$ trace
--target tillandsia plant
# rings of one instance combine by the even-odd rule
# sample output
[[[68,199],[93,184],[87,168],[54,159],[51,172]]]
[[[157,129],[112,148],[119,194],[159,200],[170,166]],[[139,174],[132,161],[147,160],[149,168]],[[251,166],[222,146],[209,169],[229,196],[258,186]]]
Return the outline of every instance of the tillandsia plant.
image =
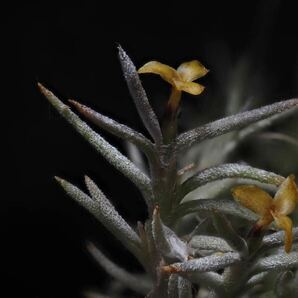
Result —
[[[106,131],[132,144],[146,157],[149,170],[144,171],[110,144],[75,114],[70,107],[57,98],[54,94],[39,84],[40,90],[61,115],[112,165],[130,180],[140,191],[148,209],[148,218],[144,223],[138,222],[135,228],[128,224],[117,211],[93,180],[85,175],[85,181],[88,193],[81,190],[66,180],[56,177],[56,179],[68,195],[88,210],[135,256],[144,269],[144,275],[135,275],[120,267],[107,257],[92,243],[87,243],[87,249],[104,270],[125,287],[144,297],[173,298],[210,297],[260,297],[267,294],[276,297],[298,297],[298,254],[297,250],[298,228],[294,226],[290,217],[297,216],[296,208],[298,201],[297,186],[293,174],[286,177],[241,163],[220,164],[195,171],[191,164],[179,169],[181,159],[190,148],[207,140],[233,133],[232,148],[244,136],[271,124],[274,120],[298,110],[298,99],[290,99],[222,118],[182,133],[178,132],[178,117],[181,105],[181,98],[183,91],[197,96],[204,90],[203,86],[194,81],[207,74],[208,70],[197,60],[184,63],[175,69],[156,61],[149,62],[138,70],[120,46],[119,55],[125,79],[138,112],[152,139],[149,139],[142,134],[101,114],[82,104],[72,100],[68,102],[85,118]],[[172,90],[162,118],[158,119],[142,86],[139,74],[155,73],[171,85]],[[215,185],[229,180],[230,192],[222,194]],[[96,297],[121,297],[121,293],[98,293]],[[274,199],[268,192],[275,193]]]

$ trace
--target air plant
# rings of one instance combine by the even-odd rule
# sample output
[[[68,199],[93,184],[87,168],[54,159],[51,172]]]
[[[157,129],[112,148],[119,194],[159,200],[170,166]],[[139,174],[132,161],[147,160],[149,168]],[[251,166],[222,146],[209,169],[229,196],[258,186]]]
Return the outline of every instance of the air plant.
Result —
[[[40,90],[55,108],[109,163],[130,180],[139,190],[147,206],[148,218],[144,223],[138,222],[135,228],[126,222],[91,178],[85,176],[86,192],[60,177],[55,178],[69,196],[85,208],[106,227],[139,262],[144,269],[144,273],[139,275],[132,274],[109,259],[92,242],[88,242],[87,249],[104,270],[125,287],[144,297],[173,298],[210,297],[259,297],[269,293],[277,297],[298,297],[298,254],[297,249],[298,227],[292,227],[291,213],[295,214],[295,208],[298,202],[298,194],[294,176],[286,177],[242,163],[223,163],[226,155],[235,149],[237,144],[246,137],[297,110],[298,99],[289,99],[259,108],[224,117],[182,133],[178,132],[178,117],[181,105],[182,91],[198,96],[205,88],[194,81],[207,74],[208,70],[196,60],[181,64],[177,70],[154,60],[148,63],[138,70],[120,46],[119,55],[125,79],[140,117],[150,135],[151,139],[123,124],[117,122],[76,101],[70,100],[70,104],[85,118],[102,129],[128,142],[147,159],[148,171],[143,171],[96,132],[50,91],[39,83]],[[142,86],[139,74],[156,73],[173,87],[162,119],[158,119]],[[183,168],[179,168],[191,148],[197,148],[207,140],[212,140],[214,146],[219,146],[221,138],[228,135],[218,164],[205,168],[197,168],[190,163]],[[112,293],[98,294],[94,297],[122,297]],[[263,188],[271,191],[278,188],[274,200]],[[222,193],[222,183],[233,191]],[[207,158],[207,152],[203,150],[199,152],[201,159]],[[274,230],[273,222],[286,232]]]

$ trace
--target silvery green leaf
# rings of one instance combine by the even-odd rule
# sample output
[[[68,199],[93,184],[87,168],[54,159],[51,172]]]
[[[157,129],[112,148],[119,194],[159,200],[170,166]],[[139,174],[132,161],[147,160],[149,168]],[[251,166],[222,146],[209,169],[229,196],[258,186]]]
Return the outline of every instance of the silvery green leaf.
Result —
[[[49,101],[57,110],[79,133],[100,153],[104,156],[106,160],[110,163],[123,174],[131,180],[140,190],[144,195],[148,206],[151,206],[151,201],[152,191],[150,179],[143,173],[130,161],[123,155],[114,147],[106,141],[98,134],[94,131],[83,121],[75,114],[71,111],[69,107],[61,102],[55,95],[40,84],[38,84],[41,91],[44,95]]]
[[[131,95],[133,99],[139,114],[146,128],[156,142],[161,143],[162,137],[160,126],[157,118],[150,104],[145,91],[143,87],[136,69],[133,63],[123,49],[119,45],[119,56],[122,67],[123,72]]]
[[[197,128],[193,129],[178,136],[177,141],[177,150],[182,151],[187,149],[193,145],[204,140],[216,137],[217,136],[222,135],[231,131],[240,129],[249,125],[253,123],[280,113],[289,110],[298,106],[298,99],[292,99],[288,100],[279,102],[256,109],[249,111],[226,117],[204,125]]]
[[[134,144],[144,152],[150,156],[154,150],[153,144],[145,136],[129,127],[123,124],[121,124],[114,120],[97,112],[90,108],[78,102],[73,100],[68,101],[84,116],[89,120],[99,127],[107,131],[120,138],[128,141]]]
[[[175,274],[171,274],[169,277],[168,284],[168,298],[179,298],[178,293],[178,280],[179,276]]]
[[[219,212],[214,212],[212,217],[214,226],[218,233],[222,238],[226,240],[229,245],[229,246],[233,248],[233,250],[237,251],[242,255],[246,256],[248,252],[248,248],[246,243],[244,239],[238,235],[232,226],[230,221],[222,214]]]
[[[255,264],[252,269],[254,273],[256,273],[266,271],[283,271],[298,267],[298,252],[293,251],[287,254],[285,253],[271,256],[260,259]]]
[[[158,247],[161,253],[167,262],[171,262],[180,261],[186,260],[188,256],[188,249],[187,244],[180,239],[171,229],[164,225],[160,217],[159,207],[155,207],[152,220],[152,231],[156,246]]]
[[[197,236],[193,236],[189,243],[189,245],[193,248],[201,250],[211,250],[217,252],[230,252],[234,250],[230,247],[226,241],[219,237],[203,235],[195,235]]]
[[[110,260],[92,243],[88,241],[87,246],[88,251],[99,265],[110,275],[117,280],[127,287],[136,292],[140,294],[145,295],[149,292],[152,287],[151,283],[146,279],[139,276],[133,275]]]
[[[181,298],[191,298],[193,297],[192,292],[192,285],[190,281],[180,276],[178,278],[178,297]]]
[[[232,164],[225,164],[205,169],[199,172],[188,179],[182,184],[178,194],[180,200],[187,194],[192,191],[201,186],[214,181],[229,178],[243,178],[255,180],[264,183],[272,184],[277,186],[281,184],[285,178],[272,172],[270,172],[256,168],[246,165],[237,164],[230,163]]]
[[[204,272],[215,271],[236,263],[242,259],[239,254],[235,252],[229,252],[227,253],[217,253],[210,256],[188,260],[180,263],[176,263],[166,266],[162,267],[163,272],[170,273],[181,273],[200,272]]]
[[[92,191],[93,198],[90,197],[75,186],[63,179],[55,177],[58,182],[66,192],[66,193],[97,218],[116,238],[120,240],[125,247],[130,251],[139,259],[141,259],[141,254],[140,247],[141,243],[139,237],[127,223],[119,214],[111,203],[89,178],[86,178],[86,183],[88,184],[88,188]]]
[[[199,199],[185,202],[179,205],[175,211],[173,218],[177,219],[191,213],[206,211],[209,212],[219,211],[225,214],[237,216],[245,219],[251,221],[256,221],[258,217],[252,212],[246,208],[237,203],[231,199],[224,199],[219,198],[215,199]]]
[[[280,245],[284,243],[284,231],[280,231],[270,235],[266,235],[263,239],[262,244],[264,247],[272,247]],[[292,231],[293,235],[293,242],[298,240],[298,227],[294,227]]]
[[[244,140],[253,134],[268,127],[277,122],[283,119],[292,115],[292,114],[297,112],[297,109],[290,109],[275,115],[269,118],[261,120],[250,125],[246,127],[239,131],[237,138],[239,142]]]

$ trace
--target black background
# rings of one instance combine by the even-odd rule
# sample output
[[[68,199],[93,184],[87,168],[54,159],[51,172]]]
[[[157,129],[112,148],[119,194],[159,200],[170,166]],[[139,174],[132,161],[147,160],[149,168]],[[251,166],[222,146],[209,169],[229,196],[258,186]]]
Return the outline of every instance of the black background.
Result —
[[[98,1],[84,1],[80,5],[74,4],[54,6],[50,1],[30,8],[24,6],[11,13],[6,30],[16,33],[14,37],[20,70],[16,77],[21,96],[14,96],[10,101],[14,110],[14,117],[10,118],[8,143],[9,153],[9,182],[5,185],[8,195],[3,196],[1,210],[3,259],[0,266],[6,276],[0,291],[11,291],[4,297],[79,297],[82,290],[90,286],[104,287],[107,276],[95,266],[84,250],[84,239],[94,240],[112,259],[116,260],[131,271],[139,271],[137,263],[100,224],[62,192],[52,178],[55,174],[64,177],[83,188],[83,175],[88,174],[97,182],[127,220],[133,223],[146,217],[145,207],[138,193],[130,183],[113,169],[62,119],[55,112],[37,91],[36,82],[40,81],[56,93],[64,100],[70,98],[76,99],[145,133],[128,93],[117,58],[117,43],[121,44],[138,67],[152,58],[177,67],[181,61],[200,59],[212,72],[202,80],[208,88],[201,100],[202,110],[208,108],[215,109],[218,102],[207,98],[220,83],[216,78],[216,58],[225,61],[223,48],[228,52],[232,62],[248,51],[253,52],[253,62],[257,70],[263,73],[267,80],[264,102],[293,97],[298,93],[297,80],[298,68],[297,63],[298,31],[295,1],[238,1],[234,3],[226,1],[180,1],[176,4],[164,1],[158,4],[148,1],[139,1],[136,5],[113,1],[109,7]],[[160,95],[151,90],[157,87],[161,94],[167,94],[168,86],[155,78],[145,78],[144,83],[150,96]],[[122,143],[110,136],[102,134],[124,152]],[[161,105],[152,99],[155,109],[162,110]]]

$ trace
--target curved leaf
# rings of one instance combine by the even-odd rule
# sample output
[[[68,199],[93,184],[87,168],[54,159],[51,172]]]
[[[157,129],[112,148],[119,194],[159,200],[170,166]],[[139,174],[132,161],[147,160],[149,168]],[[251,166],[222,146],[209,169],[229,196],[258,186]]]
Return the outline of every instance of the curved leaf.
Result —
[[[150,140],[148,140],[145,136],[129,127],[123,124],[121,124],[114,120],[97,112],[90,108],[78,102],[73,100],[68,101],[84,116],[89,120],[99,127],[107,131],[120,138],[128,141],[134,144],[139,148],[146,154],[150,156],[153,153],[154,149],[153,145]]]
[[[133,63],[123,49],[119,46],[118,48],[119,52],[119,56],[125,78],[130,92],[136,106],[139,114],[146,128],[156,142],[161,143],[162,137],[160,126],[157,118],[150,104],[145,91],[142,86],[139,76],[135,67]]]
[[[187,149],[193,145],[206,139],[213,138],[217,136],[222,135],[231,131],[239,129],[261,120],[267,118],[285,111],[289,110],[298,106],[298,100],[297,98],[279,102],[256,109],[249,111],[226,117],[204,125],[181,134],[177,138],[177,150],[182,151]]]
[[[205,169],[199,172],[188,179],[182,184],[178,193],[178,199],[181,200],[185,195],[199,187],[213,181],[229,178],[242,178],[255,180],[263,183],[272,184],[278,186],[283,182],[285,178],[272,172],[270,172],[249,166],[233,163],[229,164],[225,164]]]
[[[229,199],[200,199],[184,202],[178,206],[174,213],[173,218],[177,219],[191,213],[199,212],[204,211],[210,212],[219,211],[223,213],[240,217],[250,221],[256,221],[258,217],[252,212],[246,208],[238,204],[234,201]]]
[[[75,114],[71,111],[69,107],[63,103],[51,92],[39,83],[38,85],[41,91],[44,95],[49,101],[57,110],[79,133],[100,153],[104,156],[107,161],[111,164],[118,170],[132,181],[140,190],[144,195],[146,202],[149,207],[153,204],[151,202],[152,196],[152,191],[151,182],[149,178],[143,173],[129,160],[123,155],[114,147],[106,141],[98,134],[94,131],[83,121]]]

